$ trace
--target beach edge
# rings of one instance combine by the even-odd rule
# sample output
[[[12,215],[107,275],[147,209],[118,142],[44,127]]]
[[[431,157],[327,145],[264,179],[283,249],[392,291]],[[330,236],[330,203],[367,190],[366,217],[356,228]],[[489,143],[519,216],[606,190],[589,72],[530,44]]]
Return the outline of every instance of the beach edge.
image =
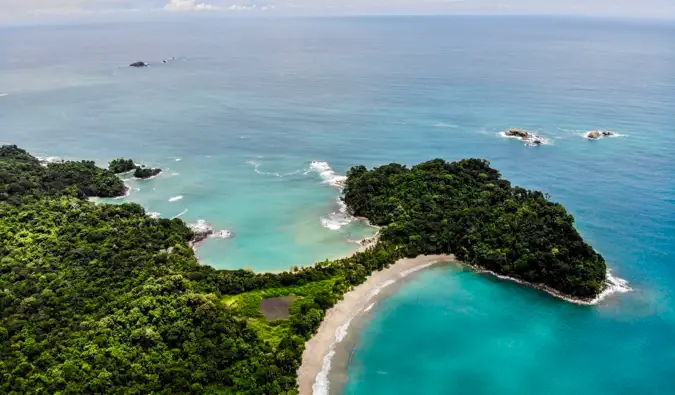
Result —
[[[415,258],[402,258],[383,270],[372,273],[365,282],[347,292],[337,304],[328,310],[316,334],[306,342],[301,365],[298,371],[299,395],[307,395],[328,393],[328,388],[319,388],[319,376],[323,375],[326,381],[330,364],[330,360],[335,351],[335,345],[341,341],[351,320],[363,312],[381,289],[413,273],[440,263],[457,263],[456,258],[452,255],[422,255]]]

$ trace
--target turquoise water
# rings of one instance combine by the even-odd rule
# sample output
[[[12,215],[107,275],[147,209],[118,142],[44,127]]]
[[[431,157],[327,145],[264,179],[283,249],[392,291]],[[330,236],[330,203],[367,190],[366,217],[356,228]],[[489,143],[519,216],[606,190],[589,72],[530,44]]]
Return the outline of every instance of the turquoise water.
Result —
[[[634,292],[613,296],[597,307],[576,306],[520,286],[451,267],[434,268],[403,284],[398,292],[375,307],[369,326],[360,334],[348,371],[347,394],[674,394],[675,274],[675,161],[675,28],[666,22],[482,17],[415,18],[385,18],[249,20],[219,19],[1,29],[0,52],[0,141],[15,143],[41,155],[108,160],[121,155],[164,168],[166,173],[151,181],[128,181],[133,189],[128,199],[170,218],[181,213],[188,223],[204,218],[217,228],[233,230],[235,239],[209,239],[198,252],[204,263],[223,268],[247,267],[273,271],[350,253],[357,247],[352,241],[373,232],[355,221],[334,231],[321,222],[340,210],[335,201],[340,192],[309,167],[312,160],[327,162],[339,176],[355,163],[370,166],[396,161],[410,164],[439,156],[451,160],[467,157],[484,157],[516,184],[545,191],[575,214],[581,234],[604,256],[616,275],[629,281]],[[550,140],[550,145],[532,148],[497,134],[510,126],[533,130]],[[591,129],[612,129],[623,136],[591,142],[580,135]],[[147,69],[116,68],[137,60],[156,63]],[[167,65],[156,62],[175,56]]]

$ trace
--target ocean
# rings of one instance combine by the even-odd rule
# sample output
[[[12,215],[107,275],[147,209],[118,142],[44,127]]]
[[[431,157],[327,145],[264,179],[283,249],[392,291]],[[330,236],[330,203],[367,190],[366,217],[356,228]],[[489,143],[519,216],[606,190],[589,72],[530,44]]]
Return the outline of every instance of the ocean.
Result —
[[[438,157],[450,160],[472,157],[486,158],[514,184],[547,192],[576,216],[576,228],[604,256],[615,275],[626,280],[633,291],[611,296],[597,306],[577,306],[523,286],[453,266],[440,266],[420,272],[400,284],[370,311],[366,320],[352,330],[346,383],[330,387],[331,394],[674,394],[675,261],[675,25],[662,21],[537,17],[501,17],[205,18],[192,17],[182,19],[0,28],[0,142],[17,144],[40,156],[95,160],[101,164],[121,156],[164,169],[160,177],[147,181],[128,180],[130,195],[114,202],[134,201],[165,217],[181,216],[189,224],[201,219],[234,233],[233,239],[208,239],[198,251],[202,262],[218,268],[250,268],[257,271],[277,271],[350,254],[374,230],[342,213],[335,182],[353,165],[375,166],[392,162],[411,164]],[[499,134],[510,127],[529,129],[547,140],[536,148]],[[590,142],[582,134],[595,129],[615,131],[619,136]],[[137,70],[124,66],[141,59],[151,66]]]

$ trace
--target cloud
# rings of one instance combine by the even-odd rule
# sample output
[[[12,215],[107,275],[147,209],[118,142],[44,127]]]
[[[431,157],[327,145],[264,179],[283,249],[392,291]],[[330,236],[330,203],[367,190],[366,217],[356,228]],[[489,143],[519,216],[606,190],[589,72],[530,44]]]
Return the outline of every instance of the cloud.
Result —
[[[175,11],[211,11],[218,10],[218,7],[209,4],[203,3],[196,3],[196,0],[169,0],[169,3],[164,6],[164,10]]]
[[[233,4],[227,8],[227,10],[232,11],[254,11],[258,10],[262,11],[271,10],[275,8],[275,6],[273,5],[267,5],[259,6],[255,4],[250,5],[240,4]]]

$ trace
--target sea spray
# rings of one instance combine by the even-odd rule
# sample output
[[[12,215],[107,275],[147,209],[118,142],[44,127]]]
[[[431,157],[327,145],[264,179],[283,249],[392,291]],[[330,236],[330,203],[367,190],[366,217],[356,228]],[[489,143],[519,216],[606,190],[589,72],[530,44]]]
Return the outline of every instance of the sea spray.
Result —
[[[341,189],[343,188],[347,178],[346,176],[338,175],[327,162],[317,161],[311,161],[310,166],[308,172],[314,172],[319,173],[320,177],[324,180],[324,182],[336,188]]]
[[[323,226],[331,230],[337,230],[357,219],[355,217],[349,214],[346,204],[338,196],[337,201],[338,210],[327,215],[327,217],[322,217],[320,218],[322,226]]]

